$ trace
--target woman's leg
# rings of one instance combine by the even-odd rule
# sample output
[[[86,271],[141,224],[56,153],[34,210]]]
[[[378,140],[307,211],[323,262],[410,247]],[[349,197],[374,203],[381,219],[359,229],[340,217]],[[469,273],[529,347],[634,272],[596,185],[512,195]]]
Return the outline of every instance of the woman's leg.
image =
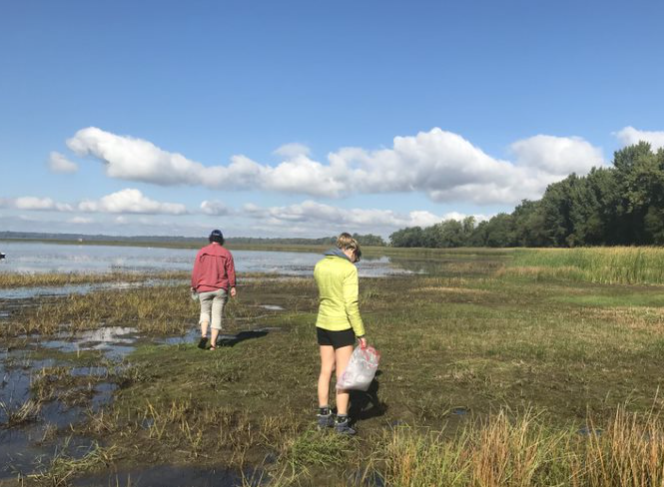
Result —
[[[338,383],[349,362],[353,351],[353,345],[341,347],[336,349],[335,353],[336,369],[337,381]],[[337,415],[347,415],[349,403],[349,393],[345,390],[336,389],[336,399]]]
[[[222,328],[222,320],[223,310],[226,299],[226,291],[222,289],[214,293],[211,310],[212,321],[211,326],[211,347],[216,347],[218,336]]]
[[[320,345],[321,368],[318,383],[318,397],[319,407],[325,407],[329,406],[329,394],[330,382],[335,366],[335,352],[332,346],[324,345],[326,346]]]
[[[208,327],[210,320],[210,315],[212,304],[212,297],[211,293],[199,293],[199,298],[201,310],[200,315],[199,322],[201,329],[201,337],[204,338],[207,336]]]

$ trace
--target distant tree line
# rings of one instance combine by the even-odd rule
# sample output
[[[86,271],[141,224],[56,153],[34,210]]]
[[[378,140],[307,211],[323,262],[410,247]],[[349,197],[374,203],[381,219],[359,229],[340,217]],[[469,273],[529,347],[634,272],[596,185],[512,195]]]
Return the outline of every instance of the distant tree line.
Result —
[[[527,246],[532,247],[566,247],[600,245],[664,245],[664,148],[654,152],[649,143],[641,142],[614,152],[613,167],[592,169],[588,175],[583,177],[572,174],[562,181],[549,185],[539,201],[523,200],[511,214],[501,213],[488,220],[477,223],[472,216],[461,221],[447,220],[426,228],[416,227],[400,229],[389,236],[393,247],[420,247],[441,248],[466,246],[499,247]]]

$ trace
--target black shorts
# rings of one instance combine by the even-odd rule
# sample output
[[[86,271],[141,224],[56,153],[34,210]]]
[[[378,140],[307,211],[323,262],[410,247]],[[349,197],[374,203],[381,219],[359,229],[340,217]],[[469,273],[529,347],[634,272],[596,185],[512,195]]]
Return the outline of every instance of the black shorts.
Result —
[[[339,331],[331,331],[317,327],[317,334],[318,344],[322,346],[331,346],[335,349],[347,346],[353,346],[355,343],[355,332],[351,329]]]

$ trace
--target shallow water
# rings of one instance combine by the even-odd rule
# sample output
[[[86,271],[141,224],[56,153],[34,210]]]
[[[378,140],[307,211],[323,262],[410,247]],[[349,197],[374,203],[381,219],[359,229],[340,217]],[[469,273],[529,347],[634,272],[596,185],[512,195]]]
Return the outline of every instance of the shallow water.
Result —
[[[86,294],[94,291],[103,290],[123,290],[151,286],[168,285],[186,283],[185,280],[180,281],[156,279],[148,279],[140,282],[112,282],[96,283],[70,284],[59,286],[41,286],[23,287],[11,289],[0,289],[0,299],[13,300],[54,296],[52,297],[65,296],[72,294]]]
[[[138,272],[177,271],[190,271],[198,249],[176,249],[141,247],[77,245],[69,244],[65,245],[37,242],[0,241],[0,249],[8,255],[0,264],[0,272],[44,273],[49,272],[68,273],[72,272],[103,273],[113,271]],[[299,276],[312,275],[314,266],[321,256],[317,253],[269,251],[251,251],[237,250],[233,252],[237,273],[256,272]],[[379,277],[397,273],[410,273],[392,262],[387,256],[375,259],[364,259],[357,265],[360,276],[369,277]]]
[[[0,429],[0,480],[15,477],[18,472],[25,474],[33,471],[40,458],[49,458],[62,449],[62,441],[43,441],[48,430],[55,429],[67,431],[70,426],[84,419],[83,409],[77,406],[69,407],[56,400],[44,403],[39,410],[38,416],[26,424],[10,428],[3,428],[1,424],[6,424],[9,412],[18,410],[30,397],[30,387],[34,376],[44,368],[53,366],[57,363],[53,360],[31,361],[25,357],[25,352],[2,352],[0,356]],[[94,385],[94,392],[91,401],[91,408],[93,413],[111,402],[113,392],[118,387],[114,384],[102,382]],[[84,438],[68,439],[67,454],[73,457],[82,456],[93,444],[92,440]],[[71,370],[72,375],[103,375],[103,367],[79,367]]]
[[[97,329],[84,331],[73,334],[69,333],[61,333],[57,335],[55,339],[40,342],[38,346],[50,349],[54,349],[65,352],[72,352],[90,350],[96,350],[101,351],[108,359],[120,359],[135,349],[134,345],[137,338],[137,330],[132,327],[102,327]]]

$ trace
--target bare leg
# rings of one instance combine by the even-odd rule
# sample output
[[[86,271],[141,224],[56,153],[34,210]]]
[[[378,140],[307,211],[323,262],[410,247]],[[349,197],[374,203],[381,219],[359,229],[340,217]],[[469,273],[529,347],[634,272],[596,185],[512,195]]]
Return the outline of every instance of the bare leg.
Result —
[[[201,336],[202,338],[206,338],[207,336],[208,324],[210,324],[206,321],[201,321],[200,325],[201,327]]]
[[[213,328],[211,330],[211,345],[212,347],[216,347],[217,343],[217,341],[220,330]]]
[[[337,381],[338,383],[349,362],[353,351],[353,345],[339,348],[335,352]],[[349,393],[345,390],[336,389],[336,397],[337,415],[347,415],[349,403]]]
[[[329,406],[329,394],[330,382],[335,365],[335,353],[333,347],[325,345],[327,346],[320,346],[321,368],[318,383],[318,397],[319,407]]]

